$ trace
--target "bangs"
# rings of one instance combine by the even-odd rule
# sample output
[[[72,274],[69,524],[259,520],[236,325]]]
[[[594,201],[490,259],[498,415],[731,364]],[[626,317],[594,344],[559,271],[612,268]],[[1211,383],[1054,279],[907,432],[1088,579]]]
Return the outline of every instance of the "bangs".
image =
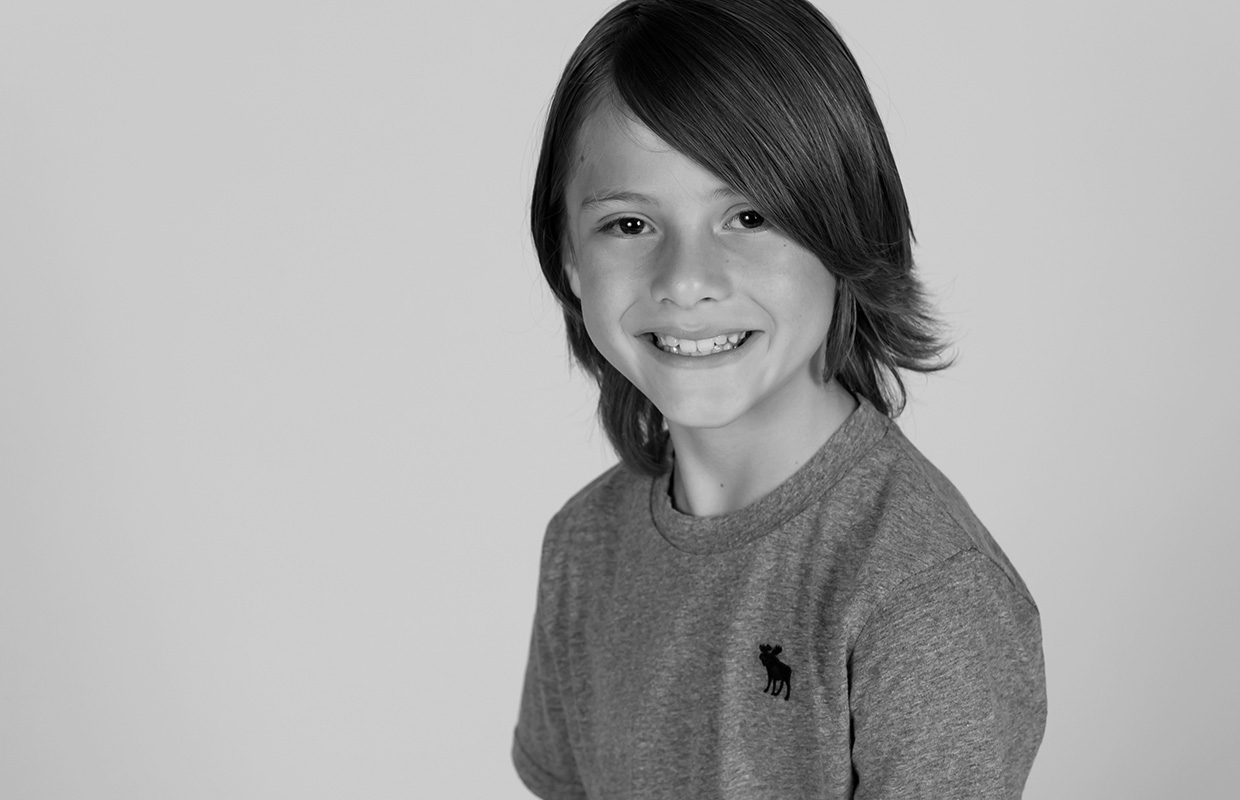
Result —
[[[822,31],[834,32],[812,8],[790,14],[788,4],[781,4],[781,14],[766,13],[765,2],[749,3],[743,12],[707,3],[649,4],[630,20],[614,51],[612,79],[617,98],[636,118],[678,151],[699,163],[751,200],[770,221],[801,245],[835,261],[843,241],[863,236],[853,208],[858,191],[848,184],[877,167],[869,157],[869,168],[851,176],[846,164],[863,156],[855,144],[869,140],[873,132],[846,112],[858,98],[841,96],[861,75],[840,41],[837,47],[823,47]],[[849,81],[828,74],[841,69],[854,71]],[[847,64],[833,64],[831,57],[844,52]]]

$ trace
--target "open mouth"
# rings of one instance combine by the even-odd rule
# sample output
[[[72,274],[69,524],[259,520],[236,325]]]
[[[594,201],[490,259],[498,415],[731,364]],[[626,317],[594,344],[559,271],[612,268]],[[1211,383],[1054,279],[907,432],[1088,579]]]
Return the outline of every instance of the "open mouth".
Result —
[[[742,347],[754,331],[739,331],[700,340],[681,339],[656,333],[647,334],[652,342],[661,350],[670,354],[693,357],[703,357]]]

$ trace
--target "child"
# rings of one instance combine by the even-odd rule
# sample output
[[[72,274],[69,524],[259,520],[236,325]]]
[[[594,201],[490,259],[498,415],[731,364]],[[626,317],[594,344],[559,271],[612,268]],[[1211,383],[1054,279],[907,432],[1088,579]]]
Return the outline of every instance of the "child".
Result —
[[[564,311],[571,351],[600,386],[599,415],[622,461],[570,499],[547,527],[530,656],[513,749],[518,774],[542,798],[1018,798],[1043,734],[1046,708],[1038,610],[1021,578],[952,485],[909,443],[891,420],[905,405],[899,369],[926,372],[943,368],[941,341],[912,265],[910,217],[884,130],[856,63],[829,22],[804,0],[624,0],[593,28],[571,58],[551,104],[534,189],[531,227],[543,270]]]

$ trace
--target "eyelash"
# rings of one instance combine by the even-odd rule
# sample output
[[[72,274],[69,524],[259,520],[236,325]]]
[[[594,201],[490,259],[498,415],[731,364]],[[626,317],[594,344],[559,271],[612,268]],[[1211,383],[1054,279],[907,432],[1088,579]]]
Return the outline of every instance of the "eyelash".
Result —
[[[637,234],[629,234],[619,231],[618,227],[621,223],[629,221],[641,222],[643,226],[648,225],[646,221],[636,217],[620,217],[606,223],[600,227],[600,232],[616,233],[627,238],[631,238]]]
[[[750,214],[754,215],[761,221],[759,226],[756,228],[744,228],[744,230],[751,231],[765,230],[770,225],[762,214],[754,209],[750,208],[751,209],[745,209],[732,216],[729,220],[729,222],[743,215]]]
[[[629,221],[639,222],[646,227],[649,223],[638,217],[624,216],[610,221],[601,226],[600,232],[614,232],[625,238],[631,238],[641,235],[641,233],[632,234],[622,232],[618,230],[620,224]],[[746,231],[756,231],[765,230],[769,224],[761,214],[753,209],[745,209],[729,217],[726,227],[731,228],[730,222],[746,214],[752,214],[762,221],[757,228],[741,228]]]

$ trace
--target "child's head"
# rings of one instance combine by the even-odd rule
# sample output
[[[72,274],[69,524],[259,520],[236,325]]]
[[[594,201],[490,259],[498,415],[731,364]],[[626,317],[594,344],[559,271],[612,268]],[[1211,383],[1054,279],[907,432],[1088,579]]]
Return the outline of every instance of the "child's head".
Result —
[[[823,381],[834,379],[887,414],[898,414],[906,398],[897,368],[925,371],[943,367],[936,359],[942,348],[919,283],[912,272],[911,226],[901,184],[882,125],[857,64],[829,22],[805,0],[625,0],[597,23],[574,53],[562,77],[549,112],[533,196],[532,231],[543,270],[564,311],[571,351],[600,385],[600,418],[619,454],[630,466],[652,474],[665,468],[666,433],[663,414],[592,342],[570,275],[574,245],[565,193],[591,149],[583,146],[581,131],[601,115],[630,119],[733,190],[788,239],[815,257],[834,279],[834,308],[821,309],[827,327]]]

